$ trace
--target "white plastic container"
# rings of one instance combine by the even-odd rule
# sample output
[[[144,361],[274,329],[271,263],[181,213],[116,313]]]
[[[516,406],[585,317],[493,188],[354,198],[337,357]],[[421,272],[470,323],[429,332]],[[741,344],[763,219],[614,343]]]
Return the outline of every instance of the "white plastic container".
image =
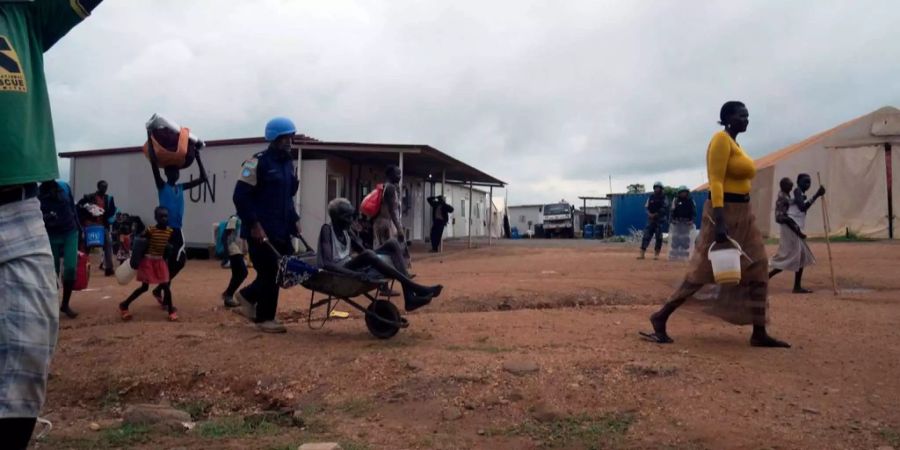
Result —
[[[741,279],[741,257],[746,255],[737,242],[730,238],[729,239],[733,246],[715,249],[715,241],[710,247],[708,253],[708,258],[711,263],[716,284],[723,285],[736,285],[740,283]]]
[[[131,268],[130,264],[131,263],[127,260],[120,264],[115,271],[115,275],[117,280],[120,285],[125,285],[131,282],[135,278],[136,274],[135,270]]]

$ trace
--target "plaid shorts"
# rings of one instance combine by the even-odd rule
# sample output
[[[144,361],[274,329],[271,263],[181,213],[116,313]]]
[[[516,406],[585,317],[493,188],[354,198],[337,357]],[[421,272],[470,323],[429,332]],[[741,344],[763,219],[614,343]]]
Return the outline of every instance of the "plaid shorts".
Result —
[[[49,240],[44,225],[39,203],[36,198],[0,206],[0,374],[0,418],[15,418],[38,417],[44,402],[50,362],[56,344],[58,332],[58,305],[56,280]]]

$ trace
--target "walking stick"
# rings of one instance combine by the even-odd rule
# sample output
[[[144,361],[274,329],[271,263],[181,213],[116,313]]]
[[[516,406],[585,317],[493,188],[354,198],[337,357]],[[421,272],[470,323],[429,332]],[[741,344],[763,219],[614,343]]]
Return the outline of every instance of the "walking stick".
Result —
[[[822,199],[822,203],[823,225],[825,229],[825,237],[827,249],[830,270],[834,295],[836,296],[839,294],[837,286],[834,268],[831,248],[830,243],[830,227],[827,209],[827,200],[823,195]],[[822,185],[820,172],[817,172],[817,176],[819,185]]]

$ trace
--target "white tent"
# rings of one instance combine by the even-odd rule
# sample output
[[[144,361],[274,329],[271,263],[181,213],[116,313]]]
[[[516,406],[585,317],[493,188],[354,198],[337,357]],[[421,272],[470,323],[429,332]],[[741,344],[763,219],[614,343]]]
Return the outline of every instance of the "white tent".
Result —
[[[891,238],[898,235],[897,210],[889,203],[892,196],[900,196],[900,177],[892,176],[892,168],[900,168],[900,110],[893,107],[885,107],[842,124],[761,158],[756,161],[758,171],[751,196],[758,224],[764,235],[777,236],[778,227],[774,220],[774,205],[779,189],[779,180],[786,176],[795,181],[799,173],[809,173],[813,179],[813,190],[817,188],[817,173],[821,173],[822,183],[828,188],[827,201],[832,235],[841,235],[849,231],[860,236],[875,238]],[[807,234],[814,237],[824,237],[821,200],[808,212]]]
[[[506,211],[505,198],[495,197],[492,199],[493,205],[493,209],[491,213],[490,232],[490,236],[495,239],[500,239],[503,235],[503,218]]]

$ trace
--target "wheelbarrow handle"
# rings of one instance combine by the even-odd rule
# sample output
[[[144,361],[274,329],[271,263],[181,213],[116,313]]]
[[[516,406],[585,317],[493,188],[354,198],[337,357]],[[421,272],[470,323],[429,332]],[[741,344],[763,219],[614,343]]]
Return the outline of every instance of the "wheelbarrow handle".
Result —
[[[279,259],[282,258],[282,254],[278,251],[268,238],[265,238],[263,241],[272,251]],[[306,248],[309,253],[314,251],[307,242],[302,236],[303,235],[298,235],[298,237]]]
[[[310,252],[314,252],[314,250],[308,243],[302,235],[303,234],[298,234],[297,236],[306,248],[307,251]]]
[[[282,259],[282,254],[278,251],[268,238],[264,238],[263,241],[271,250],[277,257],[278,259]]]

